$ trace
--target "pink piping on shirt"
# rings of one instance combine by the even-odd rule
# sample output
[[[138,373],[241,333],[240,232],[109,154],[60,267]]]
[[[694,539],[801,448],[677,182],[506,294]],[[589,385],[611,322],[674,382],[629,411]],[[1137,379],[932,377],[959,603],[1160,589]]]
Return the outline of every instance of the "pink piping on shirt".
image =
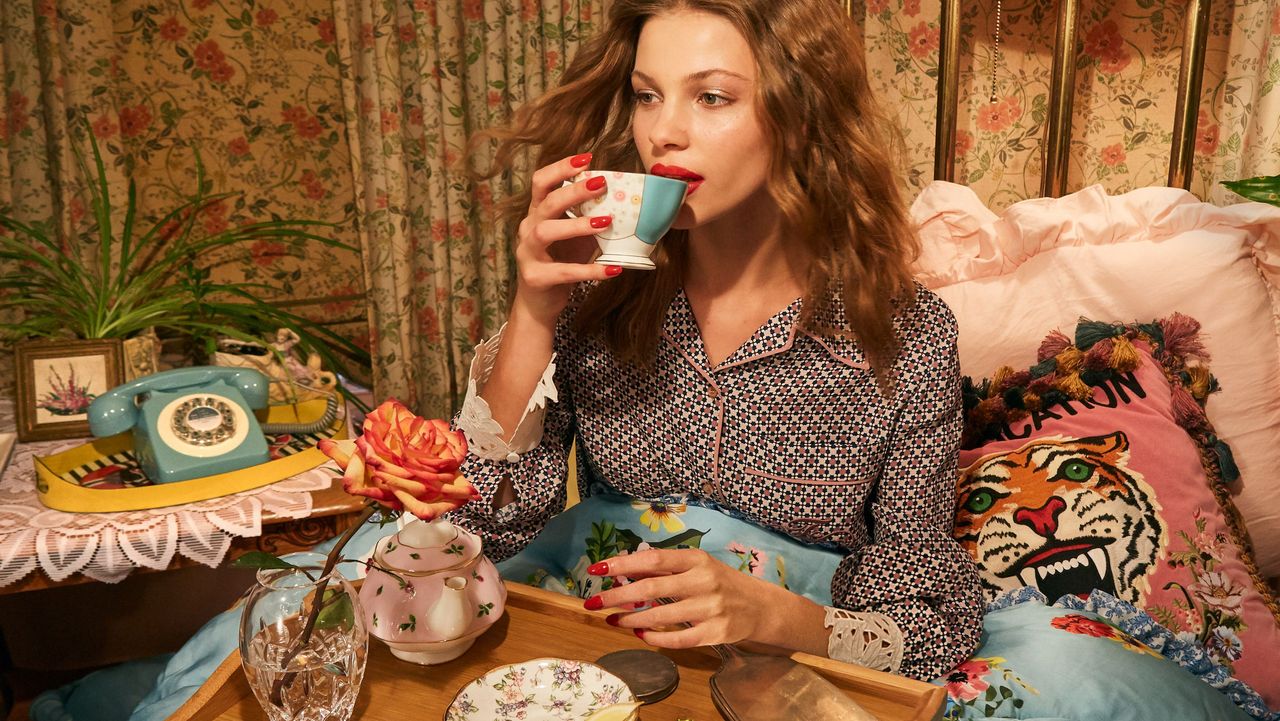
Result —
[[[870,478],[843,480],[827,481],[812,479],[799,479],[783,477],[758,470],[750,468],[744,468],[743,472],[747,474],[782,482],[800,484],[832,486],[860,485],[869,482]]]
[[[720,467],[719,460],[722,444],[724,412],[724,404],[723,393],[716,383],[713,377],[703,370],[673,338],[664,329],[662,336],[707,383],[716,393],[717,414],[716,419],[715,437],[712,456],[712,482],[715,495],[719,496],[720,482]]]
[[[802,332],[823,347],[832,357],[854,369],[865,370],[871,368],[868,362],[857,362],[848,357],[837,352],[820,336],[806,330]]]
[[[737,360],[731,363],[722,363],[711,370],[715,371],[720,371],[740,365],[766,357],[782,353],[790,349],[794,344],[796,333],[796,325],[793,323],[786,341],[781,347],[770,349],[749,357]]]

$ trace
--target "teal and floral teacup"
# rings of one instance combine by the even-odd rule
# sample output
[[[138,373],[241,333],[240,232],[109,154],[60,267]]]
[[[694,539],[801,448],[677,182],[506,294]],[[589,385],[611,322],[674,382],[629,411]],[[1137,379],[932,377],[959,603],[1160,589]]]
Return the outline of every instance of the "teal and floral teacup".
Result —
[[[651,269],[655,267],[650,257],[658,242],[671,227],[683,203],[688,187],[688,182],[642,173],[588,170],[573,178],[573,183],[600,175],[606,178],[606,192],[585,202],[574,210],[584,216],[612,215],[612,224],[594,234],[603,255],[596,259],[595,263],[635,269]]]

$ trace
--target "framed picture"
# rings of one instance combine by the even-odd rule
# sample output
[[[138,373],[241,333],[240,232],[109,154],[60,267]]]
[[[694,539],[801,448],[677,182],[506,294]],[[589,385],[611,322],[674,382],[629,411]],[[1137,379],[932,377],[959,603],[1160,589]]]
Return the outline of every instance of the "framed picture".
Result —
[[[124,381],[121,341],[117,339],[96,340],[36,341],[20,343],[15,346],[15,364],[17,399],[17,431],[19,439],[25,442],[90,436],[87,409],[93,399]]]

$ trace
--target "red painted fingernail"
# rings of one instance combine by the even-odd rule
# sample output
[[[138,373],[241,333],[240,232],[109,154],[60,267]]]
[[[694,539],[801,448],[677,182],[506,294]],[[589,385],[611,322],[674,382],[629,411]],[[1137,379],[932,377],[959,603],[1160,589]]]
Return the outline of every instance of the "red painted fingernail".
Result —
[[[588,574],[600,576],[608,575],[608,565],[607,561],[602,561],[590,565],[587,570]],[[610,266],[614,268],[619,266]]]
[[[612,224],[612,217],[608,215],[604,216],[595,216],[590,219],[590,224],[592,228],[604,228]]]
[[[573,167],[584,167],[591,161],[593,156],[592,153],[584,153],[573,156],[570,160],[570,162]]]
[[[644,629],[637,628],[633,630],[635,635],[643,641],[645,631]]]
[[[647,607],[647,602],[643,601],[633,603],[633,608],[637,610],[642,609]]]
[[[622,273],[623,269],[621,266],[611,265],[606,267],[605,272],[607,276],[612,277],[616,276]]]
[[[584,609],[593,611],[603,609],[603,601],[598,594],[587,599],[584,605]]]
[[[590,191],[597,191],[603,188],[606,183],[605,177],[597,175],[591,178],[586,181],[586,188]]]
[[[614,614],[610,614],[610,615],[606,617],[605,621],[610,625],[615,627],[619,626],[619,620],[622,614]]]

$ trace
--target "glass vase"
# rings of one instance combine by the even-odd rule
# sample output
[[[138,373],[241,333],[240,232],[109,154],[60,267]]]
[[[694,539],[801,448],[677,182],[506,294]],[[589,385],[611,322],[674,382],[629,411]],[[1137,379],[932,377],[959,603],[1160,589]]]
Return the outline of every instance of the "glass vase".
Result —
[[[258,570],[256,583],[246,599],[241,620],[239,644],[242,665],[250,686],[270,721],[347,721],[351,716],[363,678],[367,658],[368,636],[356,591],[336,569],[322,576],[323,560],[291,568]]]

